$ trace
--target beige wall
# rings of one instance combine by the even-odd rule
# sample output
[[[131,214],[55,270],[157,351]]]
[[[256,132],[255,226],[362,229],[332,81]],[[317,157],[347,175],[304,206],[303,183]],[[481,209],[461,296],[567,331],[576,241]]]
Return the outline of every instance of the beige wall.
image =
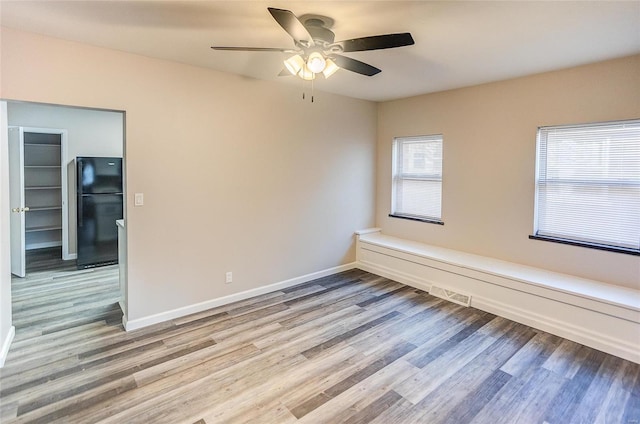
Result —
[[[258,81],[199,68],[35,35],[8,29],[2,29],[2,74],[0,98],[112,109],[126,111],[126,138],[125,147],[127,202],[129,320],[136,319],[355,261],[353,231],[374,224],[376,104],[318,92],[313,104],[301,100],[300,90],[288,85]],[[146,205],[133,208],[133,194],[143,191]],[[234,283],[224,284],[225,271],[233,271]]]
[[[527,239],[533,230],[536,136],[537,126],[640,118],[640,55],[560,71],[389,102],[380,103],[378,121],[377,224],[385,233],[418,241],[629,287],[640,288],[640,257]],[[391,164],[391,149],[393,136],[444,134],[443,185],[443,226],[390,218]]]

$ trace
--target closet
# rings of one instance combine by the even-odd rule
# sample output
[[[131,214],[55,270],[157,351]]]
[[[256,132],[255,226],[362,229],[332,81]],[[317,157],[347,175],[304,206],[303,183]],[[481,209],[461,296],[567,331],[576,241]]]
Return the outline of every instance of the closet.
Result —
[[[67,131],[43,128],[17,127],[8,127],[9,161],[9,197],[11,208],[10,220],[11,260],[11,273],[20,277],[25,277],[25,252],[31,250],[61,247],[60,259],[64,259],[66,248],[67,214],[65,202],[66,194],[66,171],[64,159],[66,153]]]
[[[62,147],[61,134],[51,133],[32,132],[24,131],[23,165],[24,169],[24,186],[25,220],[25,250],[62,246],[62,155]]]

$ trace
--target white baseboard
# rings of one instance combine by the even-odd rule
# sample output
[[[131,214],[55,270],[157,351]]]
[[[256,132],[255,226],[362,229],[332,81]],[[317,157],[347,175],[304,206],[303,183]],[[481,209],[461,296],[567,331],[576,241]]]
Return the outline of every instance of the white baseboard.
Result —
[[[128,320],[123,315],[123,325],[126,331],[131,331],[173,319],[204,311],[210,309],[264,294],[276,291],[334,274],[356,268],[356,262],[351,263],[331,268],[308,274],[272,284],[218,298],[199,303],[186,306],[161,313],[145,317],[132,320]]]
[[[497,315],[640,364],[640,346],[635,335],[640,334],[640,323],[636,310],[605,302],[599,303],[593,299],[586,299],[581,296],[525,284],[520,281],[510,281],[502,277],[467,268],[462,264],[456,267],[450,263],[446,265],[411,252],[397,250],[397,246],[389,250],[382,245],[358,241],[358,268],[405,284],[427,292],[433,284],[471,295],[471,306]]]
[[[12,342],[15,335],[15,327],[11,326],[7,335],[4,340],[2,344],[2,348],[0,351],[0,368],[2,368],[3,367],[10,348]]]
[[[77,254],[75,253],[68,253],[70,254],[63,255],[63,260],[73,260],[77,259]]]

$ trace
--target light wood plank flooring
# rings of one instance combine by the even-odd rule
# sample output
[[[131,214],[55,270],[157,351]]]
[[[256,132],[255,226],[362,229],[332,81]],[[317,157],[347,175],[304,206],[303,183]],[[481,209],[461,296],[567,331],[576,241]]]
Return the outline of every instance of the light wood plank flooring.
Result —
[[[27,273],[41,271],[60,271],[64,270],[71,271],[77,269],[76,260],[70,260],[66,261],[62,260],[62,247],[53,247],[51,248],[45,248],[25,251],[26,271]]]
[[[129,333],[122,331],[117,303],[117,268],[109,267],[85,271],[32,272],[27,279],[14,281],[14,312],[17,331],[5,368],[0,371],[0,422],[5,423],[297,423],[577,423],[638,423],[640,419],[640,366],[578,344],[478,310],[449,303],[393,281],[358,270],[354,270]]]

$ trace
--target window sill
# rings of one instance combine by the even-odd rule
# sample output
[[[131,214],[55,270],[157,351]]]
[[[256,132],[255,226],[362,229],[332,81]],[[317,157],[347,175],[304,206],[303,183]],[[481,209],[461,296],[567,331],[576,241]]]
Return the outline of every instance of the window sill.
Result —
[[[530,235],[528,239],[546,241],[563,244],[594,249],[601,250],[618,253],[628,254],[638,256],[640,256],[640,250],[628,248],[625,248],[607,245],[593,243],[583,242],[573,240],[558,238],[546,236],[534,235]]]
[[[440,225],[444,225],[444,222],[439,220],[434,219],[424,218],[412,216],[403,215],[389,214],[388,216],[393,218],[397,218],[409,220],[422,222],[436,224]]]

